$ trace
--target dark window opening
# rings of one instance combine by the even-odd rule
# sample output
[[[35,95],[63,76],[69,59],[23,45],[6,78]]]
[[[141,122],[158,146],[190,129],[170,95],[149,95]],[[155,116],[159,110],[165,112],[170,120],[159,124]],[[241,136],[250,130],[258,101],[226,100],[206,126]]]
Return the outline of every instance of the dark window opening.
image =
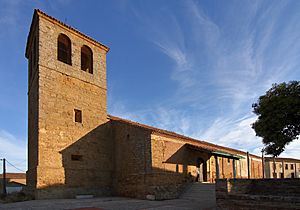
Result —
[[[293,173],[291,173],[291,178],[295,178],[295,174]]]
[[[284,178],[284,174],[282,173],[280,173],[280,178]]]
[[[71,155],[71,160],[74,161],[82,161],[82,155]]]
[[[85,71],[89,73],[93,74],[93,55],[92,51],[88,46],[84,45],[83,47],[82,45],[81,52],[81,70]]]
[[[285,169],[288,169],[288,164],[285,164]]]
[[[58,37],[58,50],[57,54],[58,56],[58,60],[70,65],[71,65],[71,41],[66,35],[62,34],[61,33]]]
[[[74,109],[75,118],[75,122],[82,123],[82,111],[77,109]]]
[[[227,162],[230,163],[230,159],[228,158],[227,157]]]
[[[291,165],[291,170],[295,169],[294,168],[294,165],[292,163]]]

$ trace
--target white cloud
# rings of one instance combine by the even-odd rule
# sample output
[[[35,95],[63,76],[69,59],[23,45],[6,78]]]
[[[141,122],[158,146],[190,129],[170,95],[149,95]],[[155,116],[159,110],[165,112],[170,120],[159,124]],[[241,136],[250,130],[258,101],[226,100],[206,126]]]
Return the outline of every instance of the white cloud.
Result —
[[[1,158],[5,158],[11,163],[21,170],[26,171],[27,165],[27,150],[26,141],[23,139],[17,139],[16,137],[9,133],[3,130],[0,130],[0,156]],[[9,164],[7,164],[7,172],[20,172],[13,167]]]
[[[300,159],[300,139],[297,139],[292,142],[286,147],[284,152],[279,156],[281,157],[288,157],[293,158]]]
[[[201,4],[195,1],[184,1],[185,6],[180,15],[165,8],[161,11],[149,13],[143,12],[143,8],[134,9],[135,16],[142,22],[143,30],[150,34],[148,38],[158,50],[172,60],[173,64],[170,79],[177,82],[178,86],[171,98],[151,108],[147,107],[139,110],[124,111],[129,118],[131,113],[135,113],[132,119],[159,127],[209,141],[226,146],[249,151],[259,155],[263,146],[261,139],[255,136],[255,131],[250,127],[256,118],[251,112],[251,104],[270,87],[272,83],[286,81],[293,79],[293,75],[299,74],[299,64],[300,41],[299,32],[300,28],[299,17],[295,14],[285,17],[284,25],[279,25],[288,2],[279,2],[270,5],[260,1],[243,2],[244,8],[238,8],[233,5],[228,7],[229,11],[222,11],[222,22],[215,17],[210,17],[210,13],[203,9]],[[297,152],[298,144],[292,142],[284,154],[294,156]],[[239,9],[245,11],[240,14]],[[162,11],[163,18],[160,17]]]
[[[224,119],[220,118],[215,121],[207,130],[202,133],[198,134],[200,138],[209,139],[215,143],[221,145],[233,148],[240,149],[244,151],[255,152],[262,149],[263,145],[260,138],[256,137],[254,131],[251,127],[251,124],[256,120],[256,116],[246,116],[242,118],[234,120],[230,118],[228,119]]]

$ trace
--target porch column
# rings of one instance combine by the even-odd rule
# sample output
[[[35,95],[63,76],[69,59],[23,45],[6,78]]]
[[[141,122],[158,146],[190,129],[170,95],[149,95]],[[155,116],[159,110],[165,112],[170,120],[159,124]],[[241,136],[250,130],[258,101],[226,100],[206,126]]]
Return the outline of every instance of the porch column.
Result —
[[[236,163],[235,165],[235,159],[233,159],[233,177],[235,180],[236,176],[236,165],[235,167]]]
[[[250,163],[249,152],[247,152],[247,167],[248,175],[248,179],[250,179]]]
[[[220,176],[219,171],[219,167],[218,158],[215,154],[214,159],[215,157],[215,161],[216,165],[215,163],[216,169],[216,177],[218,180]]]

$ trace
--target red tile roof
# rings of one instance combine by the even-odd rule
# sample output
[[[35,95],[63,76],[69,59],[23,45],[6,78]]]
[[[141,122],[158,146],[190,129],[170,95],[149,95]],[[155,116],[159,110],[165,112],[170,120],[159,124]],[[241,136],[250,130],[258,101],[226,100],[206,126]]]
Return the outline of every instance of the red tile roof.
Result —
[[[300,163],[300,159],[290,158],[276,157],[275,160],[275,162],[282,161],[289,162]],[[265,157],[266,162],[267,161],[269,161],[273,162],[273,157]]]
[[[243,155],[247,155],[247,153],[243,151],[230,148],[214,144],[204,141],[192,138],[170,131],[161,129],[147,125],[132,121],[117,117],[116,116],[108,115],[109,119],[113,121],[124,123],[139,127],[161,135],[166,135],[164,136],[175,138],[183,141],[186,143],[190,143],[194,145],[205,149],[223,152],[226,152],[230,154],[237,155],[235,154]],[[258,158],[260,158],[261,157],[251,154],[250,155],[250,156]]]
[[[6,178],[9,179],[26,179],[26,174],[24,173],[6,173]],[[0,174],[0,179],[4,178],[3,177],[3,174]]]

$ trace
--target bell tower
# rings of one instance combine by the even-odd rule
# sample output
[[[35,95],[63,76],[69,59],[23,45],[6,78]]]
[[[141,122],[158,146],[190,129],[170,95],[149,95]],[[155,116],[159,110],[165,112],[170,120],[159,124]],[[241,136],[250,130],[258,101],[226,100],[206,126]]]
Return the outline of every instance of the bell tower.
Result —
[[[109,48],[69,26],[39,10],[35,9],[26,45],[26,57],[28,61],[28,166],[27,177],[28,189],[37,199],[44,198],[72,197],[77,194],[84,193],[97,194],[97,195],[109,193],[111,182],[110,178],[112,171],[112,143],[109,138],[110,132],[107,116],[106,62],[106,56]]]

